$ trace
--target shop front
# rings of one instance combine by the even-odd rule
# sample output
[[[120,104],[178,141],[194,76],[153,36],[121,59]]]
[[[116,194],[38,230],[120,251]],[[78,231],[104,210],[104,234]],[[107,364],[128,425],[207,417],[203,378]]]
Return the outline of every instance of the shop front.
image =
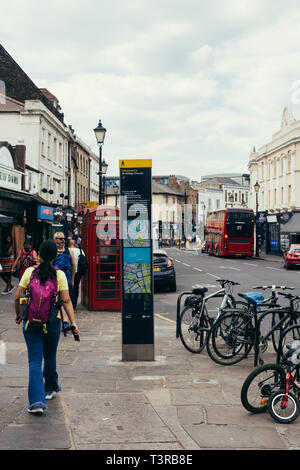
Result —
[[[1,251],[4,241],[8,236],[13,237],[14,255],[16,255],[23,245],[25,238],[25,225],[26,221],[25,217],[27,209],[30,204],[31,200],[30,196],[20,191],[7,190],[3,188],[0,188],[0,251]]]
[[[281,234],[282,250],[283,252],[288,250],[291,244],[300,244],[300,211],[294,211],[290,216],[288,220],[283,226],[281,229]]]

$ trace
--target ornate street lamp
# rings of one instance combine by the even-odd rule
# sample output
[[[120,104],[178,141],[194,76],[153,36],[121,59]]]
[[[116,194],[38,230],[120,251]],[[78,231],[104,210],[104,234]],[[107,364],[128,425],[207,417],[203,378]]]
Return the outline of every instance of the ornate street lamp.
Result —
[[[260,187],[259,183],[257,182],[253,185],[255,191],[256,197],[256,221],[255,225],[256,243],[256,257],[259,257],[259,253],[258,238],[258,201],[258,194]]]
[[[99,147],[99,173],[98,171],[99,179],[99,205],[101,205],[103,200],[102,193],[102,174],[106,173],[107,167],[107,163],[106,165],[105,160],[102,164],[102,146],[104,142],[106,131],[106,130],[102,125],[101,121],[100,119],[98,125],[94,130],[94,131],[97,143]]]

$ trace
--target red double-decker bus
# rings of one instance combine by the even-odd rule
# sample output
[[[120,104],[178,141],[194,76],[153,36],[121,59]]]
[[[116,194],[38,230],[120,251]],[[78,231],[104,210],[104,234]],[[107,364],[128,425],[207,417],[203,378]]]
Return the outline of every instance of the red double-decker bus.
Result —
[[[211,211],[207,213],[205,232],[206,252],[212,255],[221,256],[233,255],[242,256],[248,256],[252,257],[254,254],[254,235],[255,217],[252,209],[236,208],[227,208],[223,210]]]

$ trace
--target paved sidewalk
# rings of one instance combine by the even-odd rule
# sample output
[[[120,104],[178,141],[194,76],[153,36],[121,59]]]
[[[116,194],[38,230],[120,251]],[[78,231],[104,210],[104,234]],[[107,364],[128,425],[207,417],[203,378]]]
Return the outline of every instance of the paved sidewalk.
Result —
[[[26,349],[20,327],[14,323],[12,296],[2,296],[0,310],[0,399],[0,449],[12,449],[131,450],[166,450],[171,451],[225,449],[274,449],[283,450],[300,448],[300,419],[287,426],[276,423],[268,414],[252,415],[245,411],[240,402],[240,392],[243,381],[253,368],[253,357],[239,364],[228,367],[220,366],[212,362],[205,352],[195,355],[185,350],[180,340],[175,337],[175,322],[155,316],[155,362],[123,362],[121,355],[121,314],[117,312],[94,312],[83,310],[77,311],[77,321],[81,331],[81,343],[74,341],[71,335],[61,337],[58,354],[58,368],[62,390],[53,400],[48,402],[49,408],[41,417],[27,413],[27,390],[28,370]],[[275,355],[271,351],[264,354],[265,362],[272,362]]]

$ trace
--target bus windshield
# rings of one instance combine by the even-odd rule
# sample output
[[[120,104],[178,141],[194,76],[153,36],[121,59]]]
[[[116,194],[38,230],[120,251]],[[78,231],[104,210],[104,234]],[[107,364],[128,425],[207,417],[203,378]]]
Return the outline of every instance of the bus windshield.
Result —
[[[226,227],[227,233],[229,237],[240,238],[250,238],[253,232],[253,226],[254,220],[253,213],[244,211],[243,212],[235,211],[227,211]]]

